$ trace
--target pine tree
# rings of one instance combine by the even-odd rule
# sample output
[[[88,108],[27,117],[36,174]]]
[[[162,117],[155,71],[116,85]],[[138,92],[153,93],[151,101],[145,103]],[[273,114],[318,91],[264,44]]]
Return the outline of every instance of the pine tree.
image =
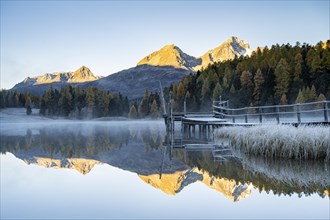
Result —
[[[89,117],[93,114],[95,103],[95,99],[94,88],[92,87],[88,87],[86,90],[86,95],[85,99],[87,110],[88,108],[88,113]]]
[[[326,99],[326,96],[325,98],[324,94],[321,93],[318,97],[317,100],[318,102],[323,101],[327,100]]]
[[[143,118],[147,116],[148,114],[149,116],[149,98],[150,94],[148,90],[149,89],[145,89],[144,96],[139,105],[138,110],[138,114],[140,118]]]
[[[59,101],[60,107],[60,111],[62,116],[69,116],[70,113],[73,109],[73,98],[71,92],[71,86],[65,86],[61,88]]]
[[[15,93],[13,97],[14,100],[13,101],[14,107],[19,107],[19,97],[17,93]]]
[[[235,84],[232,84],[230,89],[230,93],[233,94],[237,93],[236,92],[236,89],[234,85]]]
[[[317,97],[318,99],[316,92],[315,86],[313,84],[310,90],[309,90],[307,102],[312,102],[317,101]]]
[[[281,105],[285,105],[288,104],[288,100],[286,94],[284,94],[281,96],[280,103]]]
[[[240,79],[241,84],[242,88],[247,89],[252,89],[253,87],[253,80],[252,82],[253,77],[252,73],[249,71],[243,71],[241,76]]]
[[[159,116],[159,108],[157,103],[155,99],[152,103],[152,105],[150,107],[150,116],[153,118],[158,118]]]
[[[299,90],[299,92],[296,99],[295,103],[304,103],[305,101],[305,100],[302,90]]]
[[[78,117],[80,117],[82,108],[85,107],[86,104],[85,99],[85,94],[83,90],[82,92],[79,86],[75,88],[74,93],[75,94],[74,97],[74,107],[75,109],[78,113]]]
[[[254,84],[255,86],[253,95],[254,97],[255,103],[258,105],[260,105],[261,101],[261,92],[264,82],[264,78],[262,73],[260,69],[258,69],[254,77]]]
[[[128,114],[128,117],[132,119],[136,119],[138,115],[137,112],[137,111],[134,105],[132,105]]]
[[[275,89],[275,94],[278,98],[282,99],[282,98],[284,94],[286,98],[286,94],[288,93],[290,76],[289,70],[289,66],[285,59],[283,57],[279,62],[275,69],[275,73],[274,71],[275,76],[275,80],[276,84]]]
[[[31,98],[28,96],[26,99],[25,106],[26,110],[26,114],[29,115],[31,115],[32,111],[31,106]]]
[[[5,108],[6,107],[5,102],[5,96],[6,90],[3,90],[3,88],[0,92],[0,108]]]
[[[208,78],[207,78],[205,79],[204,79],[201,92],[202,98],[203,100],[204,98],[204,100],[209,98],[210,96],[210,84]]]
[[[220,95],[222,94],[223,90],[219,82],[218,82],[215,87],[213,91],[213,96],[212,96],[214,101],[217,101],[218,100]]]
[[[295,65],[294,74],[293,81],[296,82],[300,82],[301,80],[302,71],[302,67],[303,59],[301,53],[297,53],[295,57]]]
[[[320,54],[314,49],[316,48],[310,48],[307,53],[306,57],[307,65],[308,66],[311,73],[314,73],[320,68],[321,62]]]

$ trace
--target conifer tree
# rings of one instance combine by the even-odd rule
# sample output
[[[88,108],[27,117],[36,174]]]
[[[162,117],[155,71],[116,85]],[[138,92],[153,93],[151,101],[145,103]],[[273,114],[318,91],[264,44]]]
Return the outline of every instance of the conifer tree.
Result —
[[[323,95],[322,93],[318,96],[317,101],[321,102],[319,101],[325,101],[326,100],[326,96],[325,98],[324,94]]]
[[[159,108],[157,103],[155,99],[152,103],[152,105],[150,107],[150,116],[153,118],[158,118],[159,116]]]
[[[213,91],[213,96],[212,96],[214,101],[217,101],[218,100],[220,95],[222,94],[223,90],[219,82],[218,81]]]
[[[139,105],[138,110],[138,114],[140,118],[146,117],[149,113],[149,98],[150,94],[148,90],[149,89],[145,89],[144,96]]]
[[[132,119],[136,119],[138,116],[137,111],[134,105],[132,105],[129,112],[128,117]]]
[[[59,103],[60,105],[60,111],[62,116],[68,116],[73,109],[73,103],[72,105],[73,98],[71,92],[70,86],[65,86],[61,88],[60,95]]]
[[[262,89],[264,82],[264,78],[262,73],[260,69],[258,69],[254,77],[254,86],[255,84],[254,91],[253,95],[254,97],[255,102],[258,106],[261,102],[261,95]]]
[[[253,87],[253,80],[252,82],[253,77],[252,73],[249,71],[245,71],[247,70],[243,71],[241,76],[240,79],[241,84],[242,88],[247,89],[252,89]]]
[[[31,104],[31,98],[28,96],[26,99],[25,106],[26,110],[26,114],[29,115],[31,115],[32,111]]]
[[[302,90],[299,90],[299,92],[296,99],[295,103],[304,103],[305,101],[305,100]]]
[[[287,92],[288,94],[290,76],[288,63],[286,61],[283,57],[279,62],[275,69],[275,80],[276,84],[275,89],[275,95],[282,100],[283,94],[286,97]]]
[[[285,105],[288,104],[288,100],[286,94],[284,94],[281,96],[280,103],[281,105]]]
[[[297,53],[295,57],[295,63],[294,74],[293,81],[295,82],[299,82],[301,81],[302,71],[302,67],[303,59],[301,53]]]

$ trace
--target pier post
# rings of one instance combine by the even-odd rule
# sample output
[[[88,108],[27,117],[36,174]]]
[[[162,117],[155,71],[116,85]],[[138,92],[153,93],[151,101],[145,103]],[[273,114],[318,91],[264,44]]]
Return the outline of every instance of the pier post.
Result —
[[[231,114],[233,118],[232,119],[233,123],[235,123],[235,118],[234,111],[232,109]]]
[[[201,137],[205,136],[204,135],[204,127],[205,126],[201,125]]]
[[[297,120],[300,125],[301,122],[301,116],[300,109],[300,105],[299,102],[296,106],[297,116]]]
[[[259,123],[262,123],[262,114],[263,112],[262,108],[258,108],[259,116]]]
[[[246,112],[245,117],[245,123],[248,123],[248,116]]]
[[[208,136],[208,125],[205,125],[205,138],[209,137]]]
[[[277,124],[280,124],[280,119],[279,110],[279,106],[276,106],[276,116]]]
[[[324,114],[324,118],[325,122],[328,122],[328,115],[327,102],[325,99],[323,103]]]
[[[186,98],[184,101],[184,117],[186,114]]]
[[[188,137],[191,138],[191,131],[192,125],[188,125]]]
[[[192,131],[194,138],[196,136],[195,131],[195,125],[191,125],[194,127],[192,127]]]

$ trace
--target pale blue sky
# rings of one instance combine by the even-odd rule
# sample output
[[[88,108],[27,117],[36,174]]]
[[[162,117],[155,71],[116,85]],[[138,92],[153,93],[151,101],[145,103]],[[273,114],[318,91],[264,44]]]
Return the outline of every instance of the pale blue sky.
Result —
[[[194,56],[200,56],[208,50],[216,47],[231,36],[235,35],[250,43],[252,49],[261,46],[288,43],[295,44],[296,41],[312,44],[329,39],[329,0],[324,1],[179,1],[74,1],[1,1],[1,88],[10,88],[28,76],[34,76],[43,74],[47,72],[66,71],[73,71],[84,65],[90,68],[94,74],[105,76],[115,72],[135,66],[140,59],[167,44],[174,43],[187,53]]]

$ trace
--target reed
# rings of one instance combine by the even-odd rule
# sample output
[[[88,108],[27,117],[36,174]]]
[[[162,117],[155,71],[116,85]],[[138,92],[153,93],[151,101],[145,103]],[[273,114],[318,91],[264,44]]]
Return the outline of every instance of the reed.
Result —
[[[245,127],[238,126],[232,127],[223,127],[215,131],[215,137],[220,138],[227,138],[230,140],[231,146],[249,154],[275,158],[287,158],[300,160],[304,160],[308,159],[330,161],[330,127],[322,126],[302,126],[296,127],[288,125],[257,125],[259,126]]]

